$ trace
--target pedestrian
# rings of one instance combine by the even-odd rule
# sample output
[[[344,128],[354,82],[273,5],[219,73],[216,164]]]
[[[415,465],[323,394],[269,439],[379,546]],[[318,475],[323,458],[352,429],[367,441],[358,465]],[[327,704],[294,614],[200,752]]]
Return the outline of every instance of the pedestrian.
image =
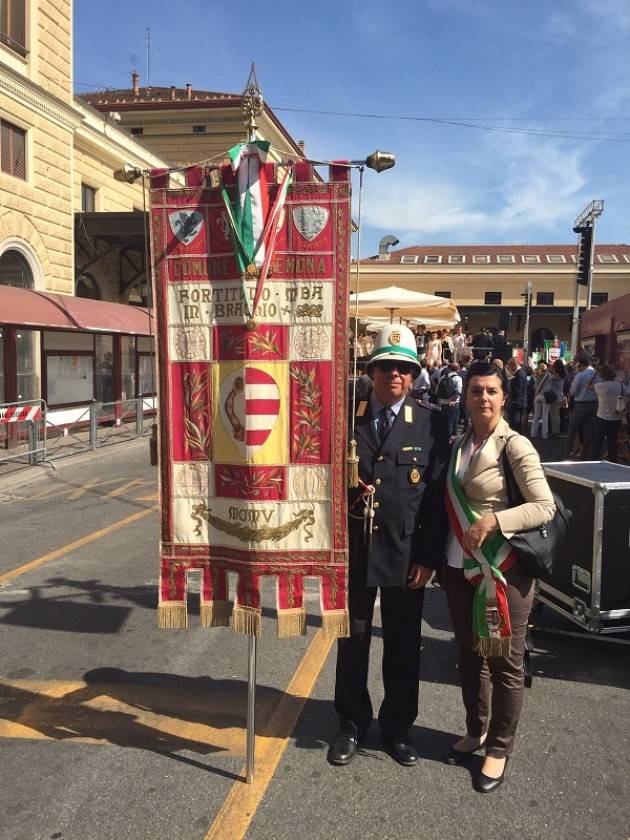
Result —
[[[566,385],[566,369],[562,359],[557,358],[551,367],[551,373],[550,378],[543,395],[549,407],[548,422],[548,435],[554,437],[560,434],[561,424],[561,412],[565,399],[564,393]]]
[[[475,360],[487,360],[491,355],[493,348],[493,344],[492,339],[487,330],[482,328],[479,333],[474,336],[473,341],[472,353]]]
[[[509,423],[512,429],[522,433],[527,422],[528,414],[528,379],[526,371],[519,363],[516,357],[512,357],[506,364],[506,368],[508,375],[512,375],[509,381],[509,393],[510,397],[508,406]]]
[[[430,335],[430,338],[426,346],[426,355],[427,363],[430,368],[437,364],[442,365],[442,344],[437,332],[433,331]]]
[[[464,396],[471,419],[470,431],[456,440],[451,456],[446,501],[451,528],[446,549],[446,563],[441,574],[441,584],[445,592],[459,652],[459,667],[466,718],[466,734],[451,746],[447,760],[451,764],[460,764],[485,745],[485,758],[474,784],[478,792],[490,792],[502,785],[521,711],[524,687],[523,660],[527,623],[534,596],[534,580],[528,576],[505,544],[505,536],[550,522],[556,510],[537,452],[529,440],[511,429],[501,415],[509,393],[505,371],[491,363],[477,362],[470,365]],[[504,452],[525,502],[510,509],[503,466]]]
[[[426,359],[420,359],[420,372],[412,382],[411,395],[414,399],[419,399],[424,402],[429,402],[429,394],[431,386],[431,383],[427,366]]]
[[[551,373],[546,362],[542,360],[538,363],[535,381],[535,385],[533,409],[533,414],[531,422],[530,435],[531,438],[539,437],[539,426],[541,435],[545,440],[548,435],[549,404],[544,395],[547,391],[550,385],[550,381]]]
[[[452,339],[455,357],[454,360],[460,364],[460,367],[463,363],[463,359],[468,353],[466,346],[466,338],[463,332],[462,325],[460,324],[455,327]]]
[[[505,330],[500,329],[492,338],[493,348],[492,355],[494,359],[498,359],[504,364],[512,357],[512,350],[506,339]]]
[[[600,460],[602,453],[604,440],[606,440],[607,450],[607,460],[613,463],[618,463],[617,441],[622,422],[626,414],[626,401],[628,394],[628,387],[618,380],[614,367],[608,365],[601,365],[598,370],[601,381],[594,384],[594,389],[598,400],[595,422],[593,446],[590,457],[594,460]]]
[[[379,589],[383,648],[382,673],[385,693],[378,715],[382,738],[394,759],[404,766],[417,765],[419,755],[408,734],[418,712],[421,627],[424,587],[443,558],[447,525],[443,499],[446,464],[448,460],[448,430],[442,413],[407,396],[412,379],[419,368],[414,335],[407,327],[389,324],[379,334],[367,369],[374,380],[370,399],[358,403],[354,426],[359,458],[360,488],[349,491],[349,587],[350,637],[339,640],[335,684],[335,709],[339,718],[339,733],[328,751],[329,762],[343,766],[353,759],[372,722],[373,711],[367,683],[373,611]]]
[[[586,356],[578,356],[575,360],[577,371],[570,387],[571,407],[567,437],[566,457],[571,458],[578,457],[582,460],[588,460],[592,446],[594,431],[594,423],[597,410],[597,395],[594,389],[597,374]],[[581,435],[582,447],[579,457],[575,448],[577,435]]]
[[[416,346],[419,360],[422,360],[426,355],[426,347],[428,340],[428,338],[425,325],[421,324],[417,326],[415,338],[416,338]]]
[[[454,361],[455,350],[452,338],[448,329],[444,329],[441,334],[442,352],[442,359],[445,365]]]
[[[459,416],[460,400],[462,392],[462,377],[459,375],[460,367],[458,363],[454,362],[447,366],[437,386],[437,393],[438,403],[442,412],[447,420],[449,432],[449,436],[453,437],[456,433]]]

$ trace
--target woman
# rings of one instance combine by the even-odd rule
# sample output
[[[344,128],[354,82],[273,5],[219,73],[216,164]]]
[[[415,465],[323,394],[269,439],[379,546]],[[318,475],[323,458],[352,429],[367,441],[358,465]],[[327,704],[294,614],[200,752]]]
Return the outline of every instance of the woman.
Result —
[[[426,355],[427,364],[429,368],[433,367],[436,363],[440,366],[442,366],[442,342],[435,331],[430,333],[430,340],[428,341]]]
[[[450,330],[444,329],[441,334],[442,358],[444,364],[448,364],[453,362],[455,353],[453,341]]]
[[[616,379],[616,371],[609,365],[601,365],[598,371],[600,378],[604,381],[596,382],[593,387],[597,395],[598,403],[595,421],[595,430],[591,458],[598,461],[601,457],[604,439],[606,440],[608,452],[608,461],[618,464],[617,441],[623,418],[620,414],[616,413],[617,403],[620,396],[626,398],[628,394],[628,387]]]
[[[559,358],[554,361],[552,366],[550,378],[544,393],[553,393],[553,398],[544,397],[549,407],[547,432],[552,438],[560,434],[561,420],[561,410],[564,406],[566,399],[565,395],[566,381],[566,369],[563,360]],[[543,421],[543,433],[546,426]]]
[[[554,436],[559,433],[560,419],[560,407],[564,397],[563,391],[566,375],[563,360],[557,359],[549,370],[543,361],[544,370],[538,381],[535,392],[534,403],[534,412],[531,424],[530,436],[534,438],[538,436],[538,426],[540,422],[541,437],[546,440],[551,432]]]
[[[523,572],[506,539],[516,532],[545,524],[554,516],[555,505],[536,452],[529,440],[511,429],[502,416],[509,389],[505,372],[492,363],[478,361],[470,365],[464,395],[472,427],[454,443],[449,470],[446,502],[451,529],[446,548],[446,563],[441,577],[459,650],[459,666],[466,717],[466,734],[451,747],[448,763],[459,764],[484,745],[486,756],[475,786],[479,792],[489,792],[501,786],[513,744],[523,699],[524,683],[523,660],[526,629],[534,592],[534,580]],[[504,451],[525,503],[509,509],[503,465]]]

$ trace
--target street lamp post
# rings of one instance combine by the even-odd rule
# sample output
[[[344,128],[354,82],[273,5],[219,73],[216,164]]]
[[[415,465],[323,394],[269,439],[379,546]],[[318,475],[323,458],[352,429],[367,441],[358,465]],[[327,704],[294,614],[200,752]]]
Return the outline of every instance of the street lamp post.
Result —
[[[531,303],[533,288],[533,283],[528,282],[522,295],[526,298],[526,310],[524,330],[523,350],[523,364],[527,366],[529,355],[529,339],[530,317]]]
[[[592,297],[595,236],[595,226],[596,220],[604,211],[604,200],[594,200],[587,205],[575,220],[573,230],[580,235],[580,244],[574,294],[574,300],[571,333],[571,344],[570,348],[572,357],[577,354],[580,316],[579,309],[580,285],[586,285],[586,310],[590,310]],[[583,248],[588,245],[588,255],[583,254]]]

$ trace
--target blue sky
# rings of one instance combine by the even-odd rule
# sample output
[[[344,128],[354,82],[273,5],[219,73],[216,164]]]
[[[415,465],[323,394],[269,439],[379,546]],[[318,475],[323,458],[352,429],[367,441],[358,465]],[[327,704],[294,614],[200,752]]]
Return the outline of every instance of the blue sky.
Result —
[[[404,244],[573,242],[572,221],[590,199],[605,199],[605,210],[598,227],[598,242],[630,242],[630,0],[399,0],[298,4],[277,0],[273,3],[140,0],[134,2],[77,0],[74,5],[76,91],[129,85],[130,62],[135,54],[142,84],[146,84],[146,27],[151,27],[151,84],[241,92],[253,59],[264,95],[295,139],[306,139],[308,153],[317,159],[362,158],[378,147],[397,154],[397,167],[379,175],[368,171],[365,178],[362,257],[377,252],[380,237],[391,232]],[[289,111],[285,108],[431,118],[484,125],[490,130],[427,121],[333,116]]]

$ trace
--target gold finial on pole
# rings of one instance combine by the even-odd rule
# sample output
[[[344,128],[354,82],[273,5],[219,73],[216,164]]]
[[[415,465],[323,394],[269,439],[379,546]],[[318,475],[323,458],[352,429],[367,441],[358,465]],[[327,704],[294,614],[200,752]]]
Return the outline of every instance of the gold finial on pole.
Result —
[[[262,113],[264,106],[264,101],[260,87],[256,76],[255,63],[252,61],[249,77],[243,92],[243,108],[248,137],[248,141],[252,141],[255,139],[257,127],[255,120]]]

